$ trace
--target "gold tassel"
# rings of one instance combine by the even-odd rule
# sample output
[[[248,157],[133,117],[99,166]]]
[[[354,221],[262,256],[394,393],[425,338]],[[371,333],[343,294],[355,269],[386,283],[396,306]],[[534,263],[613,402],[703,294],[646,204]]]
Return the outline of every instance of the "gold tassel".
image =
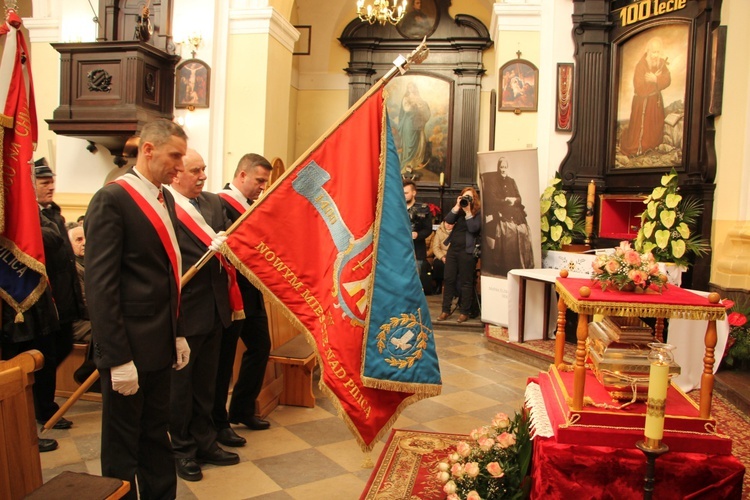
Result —
[[[24,317],[22,313],[20,312],[19,311],[15,317],[15,323],[23,323],[24,321]]]
[[[372,456],[370,451],[366,451],[368,452],[363,452],[364,457],[361,466],[361,468],[365,468],[369,469],[374,468],[374,464],[372,460]]]

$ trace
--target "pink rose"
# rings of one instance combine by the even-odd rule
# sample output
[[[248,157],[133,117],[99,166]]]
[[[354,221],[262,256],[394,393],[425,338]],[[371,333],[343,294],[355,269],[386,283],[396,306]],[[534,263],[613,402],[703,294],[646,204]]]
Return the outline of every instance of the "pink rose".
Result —
[[[491,423],[493,427],[500,428],[504,428],[508,427],[510,423],[508,415],[501,412],[496,414]]]
[[[467,500],[482,500],[479,494],[474,490],[473,490],[469,492],[467,496]]]
[[[447,495],[455,494],[457,489],[455,482],[451,480],[446,483],[445,484],[443,488],[444,493],[449,494]]]
[[[634,284],[639,285],[643,285],[646,281],[647,277],[648,277],[646,273],[642,271],[634,269],[628,272],[628,278],[633,281]]]
[[[472,478],[476,477],[479,473],[479,466],[477,462],[469,462],[464,465],[464,470],[465,474]]]
[[[502,468],[498,462],[490,462],[486,467],[487,470],[492,477],[498,478],[503,477],[504,473],[503,469]]]
[[[450,466],[448,463],[444,462],[440,462],[438,465],[438,470],[441,471],[448,471],[450,470]]]
[[[620,252],[620,254],[623,254],[631,250],[630,242],[626,240],[622,240],[620,244],[616,251]]]
[[[464,457],[468,456],[471,451],[471,448],[469,444],[463,441],[461,441],[457,444],[456,449],[457,453],[462,457]]]
[[[475,441],[479,441],[482,437],[486,437],[488,435],[489,429],[485,426],[472,430],[470,434],[471,438],[475,440]]]
[[[516,439],[514,435],[505,432],[498,436],[497,437],[497,441],[501,448],[508,448],[516,443]]]
[[[633,250],[628,250],[625,254],[623,259],[627,264],[632,266],[636,266],[640,265],[641,261],[641,256],[637,251]]]
[[[747,323],[747,317],[743,314],[739,312],[733,312],[728,315],[727,319],[730,325],[734,327],[741,327]]]
[[[592,262],[592,267],[595,274],[603,274],[602,266],[604,262],[605,261],[597,259]]]
[[[481,450],[485,452],[491,450],[494,445],[494,439],[487,437],[483,437],[479,439],[478,443]]]
[[[657,276],[660,274],[660,270],[658,264],[654,263],[649,266],[649,275],[653,276]]]
[[[620,267],[620,263],[615,260],[611,260],[605,263],[605,270],[610,274],[616,274]]]
[[[454,452],[449,455],[449,461],[450,459],[451,463],[454,463],[460,460],[461,457],[458,455],[459,454]]]
[[[442,471],[437,474],[438,479],[441,483],[445,483],[450,479],[450,475],[448,472],[444,472]]]
[[[460,463],[455,463],[451,468],[451,474],[455,477],[461,477],[464,473],[464,468],[462,464]]]

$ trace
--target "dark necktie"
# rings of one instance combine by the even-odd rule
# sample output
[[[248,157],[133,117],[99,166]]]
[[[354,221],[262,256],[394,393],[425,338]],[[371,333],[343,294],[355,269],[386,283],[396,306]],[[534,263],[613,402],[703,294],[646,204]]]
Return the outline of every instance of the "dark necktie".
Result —
[[[166,207],[162,191],[160,190],[159,190],[157,195],[157,199],[162,206]]]
[[[189,199],[189,203],[194,206],[196,210],[200,213],[201,213],[201,211],[197,199],[193,198],[191,199]]]

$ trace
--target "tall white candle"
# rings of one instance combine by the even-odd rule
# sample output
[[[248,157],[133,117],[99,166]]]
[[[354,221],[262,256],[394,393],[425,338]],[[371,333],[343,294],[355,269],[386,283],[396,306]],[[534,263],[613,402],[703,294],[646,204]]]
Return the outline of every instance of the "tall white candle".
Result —
[[[650,366],[647,410],[644,434],[647,439],[647,445],[650,440],[656,441],[660,441],[663,436],[667,392],[669,381],[668,377],[669,363],[662,361],[652,361]]]
[[[440,186],[444,186],[444,172],[441,172],[440,175],[439,180],[439,184]]]

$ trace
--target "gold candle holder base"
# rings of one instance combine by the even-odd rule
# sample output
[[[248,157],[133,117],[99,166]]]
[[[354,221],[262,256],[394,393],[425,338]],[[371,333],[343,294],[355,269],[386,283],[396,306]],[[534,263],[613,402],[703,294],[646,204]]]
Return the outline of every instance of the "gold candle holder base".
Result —
[[[669,451],[669,447],[661,442],[661,440],[646,438],[645,440],[636,442],[636,447],[645,454],[647,461],[646,473],[644,477],[644,500],[648,500],[652,499],[653,495],[655,480],[655,459]]]

